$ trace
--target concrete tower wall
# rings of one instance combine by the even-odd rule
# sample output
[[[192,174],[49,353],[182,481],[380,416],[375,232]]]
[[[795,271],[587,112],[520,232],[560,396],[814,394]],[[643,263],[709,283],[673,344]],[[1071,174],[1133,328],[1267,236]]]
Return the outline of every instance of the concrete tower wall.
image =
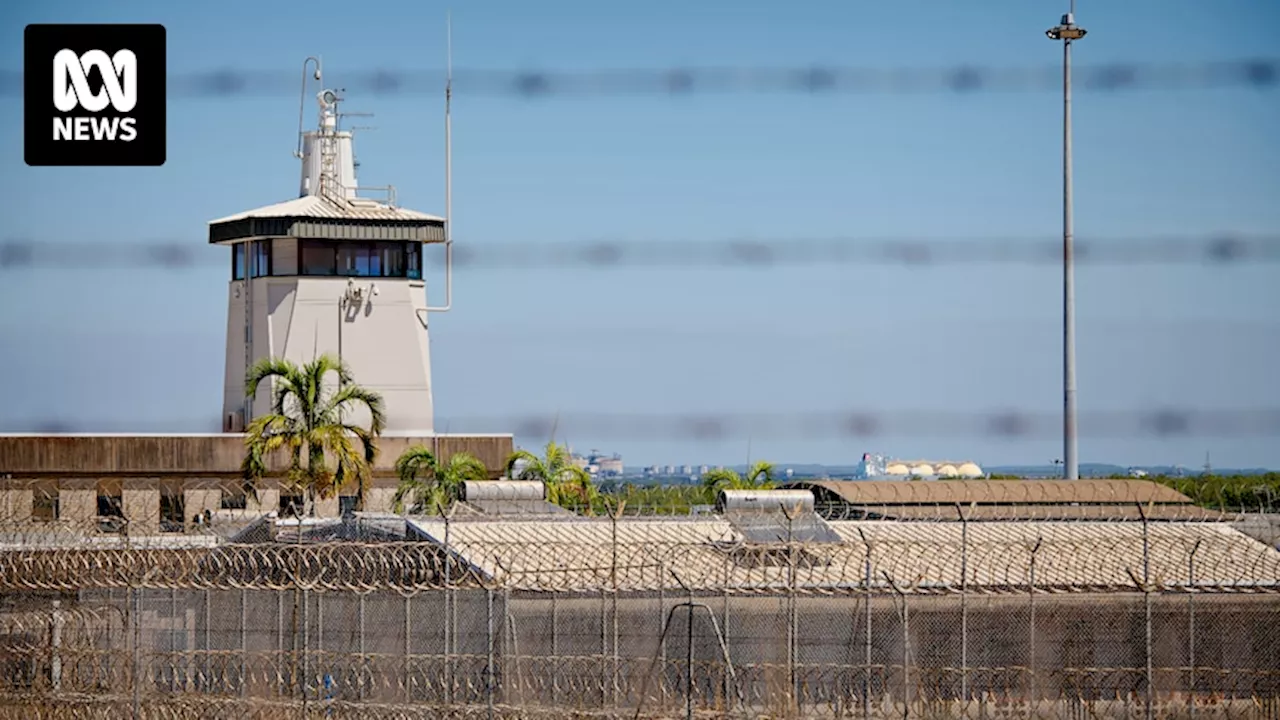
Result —
[[[301,365],[324,353],[339,355],[350,367],[357,383],[382,395],[385,405],[388,433],[430,434],[434,431],[425,284],[422,280],[391,278],[350,278],[355,288],[363,290],[361,299],[340,310],[339,303],[349,289],[347,277],[270,277],[253,279],[248,294],[251,299],[251,343],[247,357],[250,364],[266,357],[281,357]],[[245,307],[245,280],[230,283],[224,414],[238,413],[244,406],[245,347],[235,339],[244,337]],[[270,411],[271,394],[268,388],[260,388],[251,413],[255,417]],[[362,425],[368,419],[358,415],[351,418]],[[370,290],[375,285],[379,291],[375,297]]]

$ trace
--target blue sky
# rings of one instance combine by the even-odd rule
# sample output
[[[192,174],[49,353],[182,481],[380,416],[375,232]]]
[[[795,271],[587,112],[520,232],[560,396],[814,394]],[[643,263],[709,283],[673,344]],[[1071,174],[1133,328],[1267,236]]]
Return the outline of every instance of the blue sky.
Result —
[[[816,266],[764,270],[643,268],[590,272],[579,269],[458,273],[453,311],[432,321],[437,418],[533,413],[835,410],[1060,411],[1060,269],[1047,266],[961,264],[927,268]],[[804,236],[1055,237],[1060,231],[1060,96],[1057,92],[857,95],[743,94],[521,98],[468,95],[460,85],[454,100],[454,238],[465,245],[598,239],[707,241],[746,236],[782,240]],[[1065,3],[1035,1],[854,3],[511,2],[494,0],[452,8],[457,68],[582,69],[689,66],[1053,66],[1061,48],[1044,37]],[[201,430],[218,422],[228,274],[217,264],[181,271],[5,270],[0,422],[77,417],[83,424]],[[1280,218],[1280,94],[1275,90],[1217,89],[1076,94],[1076,234],[1099,237],[1274,231]],[[21,100],[0,108],[0,237],[82,241],[175,240],[203,246],[206,220],[290,198],[297,189],[295,92],[170,101],[168,163],[162,168],[27,168],[22,159]],[[1083,265],[1078,269],[1079,403],[1082,413],[1175,405],[1222,409],[1277,405],[1280,289],[1275,264],[1225,267]],[[42,2],[7,3],[0,11],[0,68],[20,69],[23,26],[30,22],[162,22],[168,30],[171,73],[227,68],[297,74],[306,55],[323,55],[328,84],[340,84],[344,71],[442,66],[446,3],[384,1],[365,11],[341,2]],[[1085,3],[1076,16],[1091,33],[1076,49],[1076,63],[1210,61],[1272,55],[1280,5],[1252,0]],[[377,113],[357,140],[363,184],[396,184],[403,206],[441,213],[443,191],[441,97],[350,96],[347,109]],[[751,438],[751,455],[787,462],[854,462],[864,450],[910,456],[963,456],[987,463],[1041,463],[1060,456],[1060,442],[906,435],[869,441]],[[1280,465],[1273,437],[1173,440],[1081,439],[1081,462],[1200,464],[1207,449],[1218,466]],[[608,442],[574,427],[573,446],[622,452],[629,463],[741,462],[748,443]],[[429,290],[437,302],[443,278],[435,252]]]

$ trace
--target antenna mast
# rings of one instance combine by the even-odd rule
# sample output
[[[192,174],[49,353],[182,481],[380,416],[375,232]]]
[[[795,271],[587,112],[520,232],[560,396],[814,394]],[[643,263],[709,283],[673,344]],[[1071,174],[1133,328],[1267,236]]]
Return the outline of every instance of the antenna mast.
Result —
[[[452,222],[451,201],[452,197],[451,172],[451,115],[452,69],[451,11],[446,17],[446,55],[445,120],[445,217],[443,225],[445,244],[445,305],[437,307],[427,307],[426,312],[448,312],[452,307]]]
[[[300,95],[299,120],[298,124],[297,143],[294,155],[299,159],[303,158],[304,113],[305,109],[307,78],[307,65],[314,62],[315,68],[313,77],[318,82],[322,80],[322,64],[319,56],[310,56],[304,60],[302,71],[302,79]]]

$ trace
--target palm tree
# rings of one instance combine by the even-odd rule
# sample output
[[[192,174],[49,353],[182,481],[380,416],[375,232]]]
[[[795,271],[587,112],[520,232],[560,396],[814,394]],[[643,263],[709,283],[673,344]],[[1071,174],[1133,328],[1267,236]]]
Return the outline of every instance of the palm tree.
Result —
[[[518,450],[510,455],[506,464],[507,476],[515,480],[543,482],[547,488],[548,500],[564,507],[582,507],[588,515],[592,514],[591,504],[599,494],[588,471],[573,462],[568,448],[552,440],[545,446],[543,458],[528,451]],[[514,469],[520,462],[524,463],[518,472]]]
[[[246,396],[253,398],[263,381],[273,380],[271,412],[254,419],[247,428],[245,457],[241,467],[247,490],[256,493],[256,484],[267,472],[266,457],[282,450],[290,456],[285,485],[291,490],[304,493],[305,514],[310,514],[315,498],[329,498],[351,479],[358,483],[358,506],[362,507],[377,451],[376,440],[386,425],[381,395],[354,383],[348,367],[335,356],[325,354],[301,366],[285,359],[265,358],[254,364],[246,373]],[[362,407],[369,413],[369,426],[365,428],[347,420]],[[325,388],[325,380],[330,373],[337,375],[337,388]]]
[[[776,487],[776,469],[774,464],[766,461],[758,461],[751,465],[745,475],[741,475],[735,470],[723,468],[712,469],[702,476],[701,480],[703,488],[713,497],[723,490],[771,489]]]
[[[433,514],[442,510],[459,497],[463,482],[488,480],[488,468],[475,456],[466,452],[456,452],[442,465],[430,450],[419,444],[405,450],[394,464],[400,481],[393,499],[393,510],[398,513],[406,512],[405,500],[410,497],[409,512]]]

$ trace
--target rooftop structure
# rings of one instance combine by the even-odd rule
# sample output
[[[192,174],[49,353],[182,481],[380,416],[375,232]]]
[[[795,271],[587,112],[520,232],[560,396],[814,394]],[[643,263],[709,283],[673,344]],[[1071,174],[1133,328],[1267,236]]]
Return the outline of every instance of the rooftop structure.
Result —
[[[1221,514],[1198,507],[1186,496],[1162,484],[1141,480],[1082,480],[1065,483],[1059,480],[941,480],[928,482],[839,480],[804,480],[790,483],[791,487],[813,491],[818,513],[829,519],[897,519],[901,520],[958,519],[961,513],[969,520],[1140,520],[1144,515],[1150,519],[1173,520],[1197,520],[1222,518]]]

